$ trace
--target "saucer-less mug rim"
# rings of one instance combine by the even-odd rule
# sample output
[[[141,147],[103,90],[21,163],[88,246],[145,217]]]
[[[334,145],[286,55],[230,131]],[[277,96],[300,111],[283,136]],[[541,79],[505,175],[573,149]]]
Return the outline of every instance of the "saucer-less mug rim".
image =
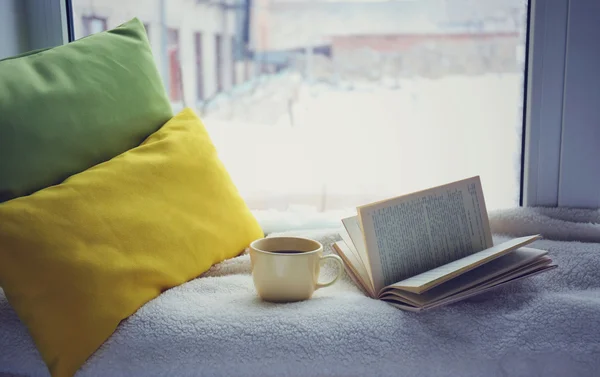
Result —
[[[288,257],[299,257],[303,255],[318,253],[318,252],[323,250],[323,245],[319,242],[315,240],[305,237],[289,236],[283,236],[279,237],[274,237],[257,239],[250,244],[250,248],[254,251],[259,253],[271,255],[276,255]],[[297,240],[311,244],[315,247],[310,250],[299,250],[302,252],[296,253],[282,253],[277,250],[270,251],[265,249],[258,246],[262,243],[269,242],[281,241],[283,240]]]

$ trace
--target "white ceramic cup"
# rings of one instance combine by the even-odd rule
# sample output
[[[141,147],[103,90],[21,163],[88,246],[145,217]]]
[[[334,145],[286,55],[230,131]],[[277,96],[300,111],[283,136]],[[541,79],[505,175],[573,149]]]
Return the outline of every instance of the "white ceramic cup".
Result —
[[[250,253],[253,281],[258,294],[263,300],[273,302],[292,302],[306,300],[312,297],[315,290],[332,285],[337,281],[344,271],[342,259],[336,255],[329,255],[323,256],[323,247],[318,241],[299,237],[272,237],[255,240],[250,246]],[[338,273],[331,281],[323,283],[318,282],[321,264],[327,260],[334,260],[338,265]]]

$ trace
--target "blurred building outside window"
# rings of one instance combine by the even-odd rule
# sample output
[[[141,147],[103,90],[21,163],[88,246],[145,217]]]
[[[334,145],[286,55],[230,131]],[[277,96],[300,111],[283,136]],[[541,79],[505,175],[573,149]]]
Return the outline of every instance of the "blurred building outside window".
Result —
[[[198,111],[240,191],[252,209],[283,209],[302,205],[320,212],[345,208],[474,175],[481,175],[489,209],[514,206],[519,198],[527,2],[522,0],[401,0],[395,1],[257,0],[73,0],[76,39],[117,25],[137,16],[146,26],[157,64],[175,109],[184,102]]]

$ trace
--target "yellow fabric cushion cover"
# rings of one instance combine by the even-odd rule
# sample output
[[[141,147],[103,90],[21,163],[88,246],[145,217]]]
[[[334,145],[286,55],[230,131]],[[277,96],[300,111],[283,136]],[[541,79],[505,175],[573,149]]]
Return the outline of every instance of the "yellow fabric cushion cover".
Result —
[[[263,237],[263,232],[233,184],[200,120],[191,109],[185,109],[169,121],[140,145],[108,161],[69,178],[61,184],[46,188],[31,195],[11,200],[0,205],[0,283],[8,300],[27,327],[53,377],[73,376],[77,370],[114,331],[120,322],[163,291],[199,276],[214,264],[237,255],[254,240]]]

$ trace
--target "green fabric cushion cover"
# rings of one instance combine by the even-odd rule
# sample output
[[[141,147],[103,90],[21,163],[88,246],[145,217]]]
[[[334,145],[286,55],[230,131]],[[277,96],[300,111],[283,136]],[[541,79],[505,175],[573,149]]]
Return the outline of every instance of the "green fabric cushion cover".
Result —
[[[90,36],[62,46],[27,53],[0,61],[0,202],[27,195],[46,187],[60,183],[68,177],[114,157],[140,144],[144,139],[157,130],[173,116],[172,110],[154,60],[143,24],[136,18],[114,29]]]

